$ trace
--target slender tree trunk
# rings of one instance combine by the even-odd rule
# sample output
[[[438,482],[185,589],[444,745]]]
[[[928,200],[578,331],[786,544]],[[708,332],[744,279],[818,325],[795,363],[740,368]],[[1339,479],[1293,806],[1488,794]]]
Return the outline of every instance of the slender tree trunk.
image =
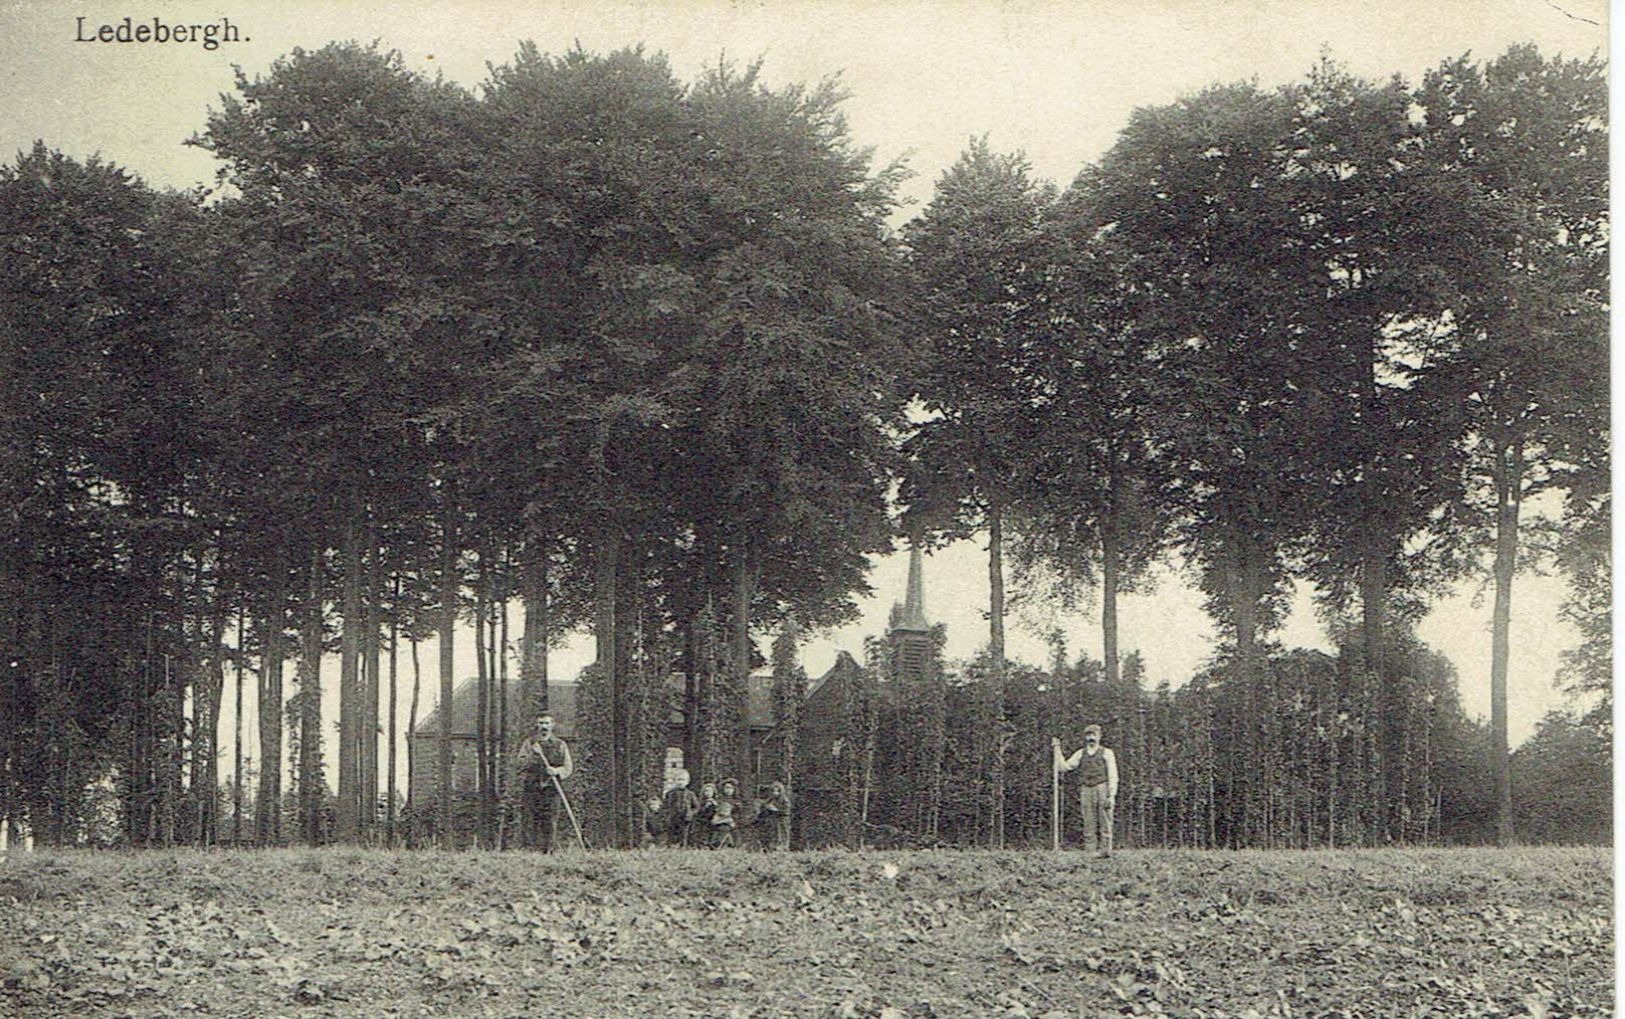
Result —
[[[939,837],[941,809],[944,797],[944,760],[947,737],[947,696],[942,663],[942,642],[938,632],[932,634],[931,656],[927,664],[924,714],[926,737],[926,795],[927,801],[925,834],[934,841]],[[799,707],[787,739],[787,755],[793,762],[796,743],[795,726],[799,724]]]
[[[206,844],[205,830],[207,806],[204,787],[207,777],[206,760],[208,756],[206,725],[210,714],[209,697],[215,655],[207,649],[213,644],[208,621],[204,617],[202,570],[202,557],[200,553],[198,567],[196,643],[189,645],[182,673],[190,678],[192,716],[189,722],[184,718],[185,704],[178,706],[182,716],[182,732],[187,734],[182,757],[184,792],[180,802],[183,807],[176,842],[202,846]]]
[[[683,701],[683,740],[684,768],[697,774],[700,739],[699,718],[701,705],[697,638],[692,615],[683,625],[683,645],[686,665],[684,678]]]
[[[1429,701],[1423,709],[1423,765],[1425,778],[1422,791],[1425,810],[1422,820],[1422,840],[1426,843],[1430,837],[1432,824],[1436,824],[1437,818],[1434,795],[1435,787],[1433,766],[1434,762],[1433,747],[1434,705]]]
[[[498,733],[496,743],[497,759],[493,770],[498,786],[495,796],[499,811],[498,845],[501,849],[507,842],[508,799],[510,794],[507,771],[509,752],[508,686],[509,630],[508,607],[510,564],[509,552],[504,552],[504,569],[499,578],[498,610],[500,614],[500,630],[497,660],[498,692]]]
[[[414,833],[422,829],[421,820],[417,817],[416,809],[419,805],[415,799],[422,751],[418,742],[417,728],[419,711],[421,683],[421,670],[419,654],[419,641],[414,633],[409,635],[410,654],[413,678],[407,729],[407,744],[408,766],[406,800],[406,814],[408,821],[407,842],[409,846],[416,844]]]
[[[161,843],[167,849],[182,841],[185,758],[186,750],[186,690],[192,670],[192,629],[190,623],[193,591],[201,586],[202,565],[200,559],[196,564],[194,585],[188,586],[180,561],[176,564],[175,579],[178,595],[176,630],[180,638],[179,647],[185,657],[178,663],[172,654],[164,654],[164,689],[163,720],[166,739],[160,820]]]
[[[287,598],[287,568],[280,548],[274,557],[270,580],[269,595],[263,618],[262,643],[262,673],[258,690],[259,779],[255,805],[255,843],[261,847],[280,843],[283,758],[283,636]]]
[[[221,714],[223,710],[225,675],[224,637],[229,615],[225,594],[217,588],[210,628],[209,668],[205,679],[208,689],[202,713],[194,705],[194,717],[201,716],[201,721],[193,724],[200,731],[193,736],[202,765],[201,784],[196,766],[193,773],[199,807],[200,845],[213,845],[219,840],[219,753],[218,746]]]
[[[1366,799],[1366,816],[1367,842],[1371,845],[1381,845],[1383,837],[1382,821],[1386,815],[1386,806],[1381,797],[1381,766],[1379,742],[1380,710],[1380,686],[1373,681],[1366,688],[1366,713],[1367,723],[1364,741],[1365,767],[1363,774],[1366,778],[1363,789]]]
[[[242,775],[244,758],[243,745],[243,699],[245,644],[245,608],[239,605],[236,632],[236,649],[234,707],[234,753],[232,801],[233,805],[232,846],[241,846],[242,798]]]
[[[644,748],[638,731],[641,681],[637,654],[640,628],[639,599],[642,588],[641,559],[636,548],[623,539],[616,584],[616,673],[618,684],[619,723],[616,732],[616,741],[620,747],[621,781],[618,793],[621,817],[617,818],[617,829],[625,828],[625,846],[635,846],[634,819],[638,811],[638,784]]]
[[[521,548],[520,593],[523,612],[519,657],[519,694],[522,718],[534,709],[540,699],[536,689],[540,684],[540,638],[542,603],[545,593],[542,582],[542,554],[539,538],[532,529]]]
[[[391,847],[396,845],[397,801],[397,758],[398,726],[397,677],[400,598],[400,579],[397,573],[393,576],[389,620],[387,747],[387,764],[386,785],[387,795],[386,818],[386,842]]]
[[[1236,659],[1245,670],[1250,670],[1256,658],[1257,599],[1252,580],[1253,565],[1242,552],[1236,556],[1232,564],[1231,597],[1232,616],[1236,640]]]
[[[544,555],[541,561],[539,573],[540,585],[540,621],[538,639],[537,683],[533,702],[527,702],[526,710],[532,714],[525,718],[521,727],[521,733],[530,725],[535,714],[543,713],[549,710],[549,664],[552,626],[551,613],[550,560]]]
[[[860,849],[865,846],[872,789],[878,730],[879,692],[874,686],[872,674],[864,679],[865,689],[863,718],[860,747],[861,755],[862,795],[857,842]],[[1002,838],[1002,824],[999,831]]]
[[[1382,509],[1388,498],[1380,451],[1368,444],[1360,456],[1362,471],[1357,497],[1364,512],[1360,570],[1364,654],[1367,667],[1379,683],[1380,720],[1379,747],[1380,753],[1378,801],[1383,805],[1381,821],[1384,837],[1395,834],[1404,839],[1403,818],[1409,814],[1403,752],[1407,729],[1399,677],[1388,661],[1386,623],[1387,549],[1394,536],[1386,532]],[[1368,368],[1363,374],[1365,416],[1372,421],[1379,420],[1380,383],[1378,373],[1382,360],[1380,327],[1368,330],[1373,342],[1365,357]],[[1357,274],[1349,281],[1356,287],[1361,280]]]
[[[488,553],[482,548],[478,553],[475,579],[476,601],[473,631],[476,655],[476,699],[475,732],[477,825],[477,843],[482,846],[490,846],[490,829],[489,796],[490,786],[489,697],[491,670],[488,660],[486,641],[486,620],[489,603]]]
[[[775,675],[776,696],[774,723],[780,734],[781,756],[779,771],[775,777],[783,783],[793,805],[797,802],[798,790],[794,781],[801,711],[806,690],[796,658],[798,653],[799,631],[793,612],[786,614],[782,638],[788,651],[781,661],[774,664],[784,670],[784,675]]]
[[[160,842],[166,848],[173,848],[180,838],[180,803],[183,792],[183,773],[185,726],[184,708],[186,683],[182,676],[184,669],[178,669],[172,655],[164,654],[164,724],[167,737],[167,747],[164,757],[164,774],[160,818]]]
[[[737,731],[730,743],[733,749],[733,773],[747,783],[750,764],[750,746],[749,705],[752,663],[752,645],[750,637],[750,616],[757,580],[748,545],[740,549],[740,559],[736,565],[734,590],[732,668],[737,684],[734,690],[733,714]]]
[[[1511,799],[1507,683],[1511,597],[1518,549],[1518,528],[1523,479],[1523,449],[1519,440],[1497,450],[1496,472],[1497,518],[1495,542],[1491,685],[1492,768],[1496,795],[1496,843],[1502,847],[1512,845],[1514,837]]]
[[[131,778],[130,806],[133,842],[138,846],[151,847],[157,840],[157,787],[158,763],[156,759],[155,736],[154,697],[160,672],[156,632],[156,610],[150,607],[146,613],[143,657],[139,674],[131,679],[130,710],[132,715],[129,765]],[[149,605],[156,605],[163,589],[163,564],[160,556],[147,547],[151,539],[139,540],[142,564],[149,577],[146,590]],[[20,689],[27,683],[27,678],[19,674],[16,679]],[[19,633],[27,631],[30,624],[19,621]],[[33,647],[33,643],[20,640],[19,645]],[[30,610],[27,614],[31,619],[38,613]]]
[[[1120,677],[1117,604],[1120,563],[1120,542],[1114,517],[1109,511],[1101,525],[1102,559],[1102,625],[1105,674],[1107,683],[1115,689]]]
[[[210,704],[218,647],[218,632],[212,627],[216,614],[211,607],[205,617],[205,602],[209,601],[204,584],[204,553],[200,552],[197,561],[197,606],[196,641],[189,652],[198,659],[188,662],[187,674],[192,676],[191,719],[185,771],[190,781],[186,790],[187,818],[181,840],[199,846],[207,845],[208,802],[207,798],[208,760],[212,752],[208,722],[213,711]]]
[[[1404,838],[1402,818],[1408,813],[1403,751],[1406,727],[1399,678],[1387,661],[1385,603],[1387,587],[1386,561],[1380,551],[1369,547],[1361,562],[1362,630],[1366,665],[1377,681],[1379,693],[1379,800],[1384,806],[1381,822],[1383,834]],[[1378,539],[1372,534],[1367,540],[1374,545]]]
[[[1333,849],[1338,845],[1339,783],[1341,762],[1340,743],[1341,737],[1339,716],[1340,697],[1333,700],[1330,725],[1331,729],[1327,750],[1328,762],[1327,766],[1328,780],[1327,803],[1327,845]]]
[[[335,839],[340,842],[356,841],[359,823],[359,763],[357,759],[358,740],[358,691],[359,635],[362,628],[360,543],[353,511],[352,518],[345,524],[341,554],[343,564],[342,615],[339,705],[338,783]]]
[[[21,694],[20,669],[7,668],[0,672],[0,853],[9,847],[8,834],[11,816],[14,808],[12,762],[17,753],[17,724],[5,707],[18,702],[14,699]],[[15,578],[23,571],[12,570],[13,554],[0,554],[0,648],[20,648],[22,600],[19,595],[26,585]],[[128,776],[124,776],[124,782],[120,787],[121,805],[127,823],[129,818]],[[124,682],[120,691],[126,720],[129,706],[128,675],[119,675]],[[127,825],[127,836],[133,826]]]
[[[362,834],[372,839],[377,826],[378,786],[378,759],[380,691],[380,611],[382,599],[381,580],[379,571],[380,555],[375,526],[369,518],[366,529],[366,555],[364,625],[362,641],[365,669],[365,696],[359,724],[360,734],[361,798],[360,827]]]
[[[1002,509],[997,502],[991,502],[988,509],[990,606],[989,619],[990,630],[989,651],[993,676],[993,743],[991,812],[992,816],[992,845],[1001,849],[1005,847],[1005,795],[1007,738],[1004,613],[1005,605],[1002,563]]]
[[[445,846],[454,847],[453,774],[452,734],[455,677],[453,656],[459,586],[457,574],[457,536],[454,495],[448,487],[445,493],[446,504],[443,509],[439,648],[440,708],[440,728],[438,750],[438,798],[440,833]]]
[[[611,524],[603,529],[596,566],[595,597],[595,634],[597,661],[604,689],[610,693],[609,775],[610,811],[614,827],[613,836],[617,845],[623,845],[623,815],[620,792],[624,785],[623,768],[621,682],[617,674],[616,607],[618,562],[620,550],[620,536],[617,526]]]
[[[122,793],[124,802],[124,817],[127,836],[133,848],[147,845],[144,803],[144,757],[141,746],[141,735],[145,710],[145,691],[150,680],[152,648],[152,619],[149,611],[146,622],[142,656],[139,668],[130,670],[123,694],[128,730],[124,744]],[[17,694],[22,693],[24,680],[20,670],[6,670],[6,680],[12,683]],[[21,646],[24,627],[19,599],[19,614],[12,646]],[[6,789],[8,801],[7,819],[12,817],[11,798],[12,790],[9,780]],[[0,712],[0,725],[13,722],[7,712]]]
[[[1215,765],[1212,753],[1211,737],[1205,741],[1209,747],[1205,759],[1205,819],[1206,837],[1204,848],[1214,848],[1217,844],[1216,824],[1217,816],[1217,802],[1214,771]]]
[[[538,528],[532,527],[523,550],[522,593],[524,616],[521,635],[519,710],[521,731],[526,729],[535,715],[546,711],[548,706],[547,663],[550,600],[548,560],[548,551]]]
[[[303,626],[303,646],[300,664],[300,749],[299,800],[301,805],[302,835],[308,845],[318,845],[322,840],[322,818],[325,783],[321,763],[321,660],[323,648],[323,567],[321,546],[316,544],[312,546],[307,576],[308,587]]]
[[[142,752],[141,737],[145,712],[145,692],[150,681],[152,648],[152,619],[149,611],[146,622],[142,656],[139,667],[130,671],[124,692],[125,708],[128,718],[128,732],[124,748],[124,809],[126,829],[131,846],[140,847],[148,844],[144,792],[144,769],[145,757]],[[7,670],[7,678],[20,695],[24,681],[18,670]],[[20,646],[24,628],[20,605],[17,636],[13,643]],[[0,711],[0,720],[9,721],[9,715]],[[7,818],[15,812],[8,808]],[[12,790],[8,784],[8,796]]]
[[[158,678],[161,672],[155,640],[155,615],[149,611],[147,622],[146,649],[135,727],[136,772],[139,776],[139,803],[143,846],[152,846],[159,840],[158,812],[160,763],[157,758],[157,706],[154,702],[154,692],[158,690]]]
[[[192,617],[191,640],[185,643],[175,673],[176,680],[174,713],[177,735],[174,778],[176,785],[175,805],[180,812],[177,819],[176,842],[200,843],[202,806],[196,790],[203,776],[202,735],[208,712],[207,705],[211,655],[203,654],[201,649],[210,642],[209,619],[205,614],[205,550],[201,549],[195,553],[188,615]],[[186,716],[189,687],[194,715],[189,724]],[[188,801],[193,805],[188,818],[185,808]]]
[[[496,846],[499,833],[498,791],[499,785],[498,691],[499,679],[497,644],[498,622],[496,616],[498,601],[495,591],[497,568],[492,567],[486,580],[487,591],[486,620],[487,702],[483,720],[486,736],[487,781],[485,799],[489,845]]]
[[[712,598],[708,595],[704,607],[692,626],[696,636],[695,655],[696,724],[698,743],[689,767],[697,783],[720,778],[718,771],[721,714],[718,707],[719,657],[715,608]],[[858,788],[855,776],[852,782],[853,791]]]
[[[524,615],[521,640],[519,698],[515,736],[523,738],[536,716],[548,710],[548,655],[551,624],[550,603],[549,545],[544,540],[541,528],[533,522],[522,551],[521,593]],[[513,795],[517,798],[519,790],[515,781]]]

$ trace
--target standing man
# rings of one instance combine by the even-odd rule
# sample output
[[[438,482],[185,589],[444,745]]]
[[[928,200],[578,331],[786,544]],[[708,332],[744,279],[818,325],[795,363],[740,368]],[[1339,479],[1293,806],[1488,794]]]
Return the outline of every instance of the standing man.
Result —
[[[1109,856],[1112,847],[1115,799],[1118,787],[1118,771],[1113,751],[1101,745],[1102,730],[1099,725],[1088,725],[1085,730],[1085,745],[1069,757],[1063,757],[1059,738],[1052,738],[1052,751],[1056,768],[1064,773],[1081,768],[1081,783],[1080,794],[1083,824],[1083,840],[1085,850],[1097,848],[1099,857]]]
[[[532,735],[521,747],[522,774],[523,842],[525,846],[551,852],[557,839],[557,817],[560,804],[560,790],[555,781],[567,779],[573,773],[573,761],[569,747],[563,740],[553,735],[554,719],[549,713],[536,717]]]

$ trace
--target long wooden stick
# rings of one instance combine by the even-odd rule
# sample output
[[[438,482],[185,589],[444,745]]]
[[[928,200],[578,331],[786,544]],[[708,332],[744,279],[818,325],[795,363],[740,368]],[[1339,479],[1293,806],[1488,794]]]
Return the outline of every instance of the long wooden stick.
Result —
[[[1052,749],[1052,849],[1058,851],[1060,847],[1060,802],[1059,769]]]
[[[572,807],[556,774],[549,773],[549,776],[564,806],[578,840],[578,844],[582,850],[586,849],[582,832]]]

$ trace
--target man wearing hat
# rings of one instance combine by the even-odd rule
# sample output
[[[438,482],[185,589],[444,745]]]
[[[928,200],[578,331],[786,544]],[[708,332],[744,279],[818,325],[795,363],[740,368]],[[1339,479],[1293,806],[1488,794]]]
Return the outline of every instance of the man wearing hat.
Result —
[[[547,852],[552,850],[557,839],[557,815],[561,790],[556,782],[569,778],[573,771],[573,761],[568,744],[553,734],[554,718],[544,713],[536,717],[532,734],[521,747],[523,845]]]
[[[1102,729],[1093,723],[1085,728],[1085,745],[1069,757],[1063,756],[1059,738],[1052,738],[1052,750],[1055,766],[1061,772],[1080,770],[1081,787],[1080,791],[1083,825],[1083,842],[1085,850],[1098,849],[1098,856],[1105,857],[1110,854],[1113,838],[1113,816],[1118,785],[1118,771],[1113,751],[1101,745]]]

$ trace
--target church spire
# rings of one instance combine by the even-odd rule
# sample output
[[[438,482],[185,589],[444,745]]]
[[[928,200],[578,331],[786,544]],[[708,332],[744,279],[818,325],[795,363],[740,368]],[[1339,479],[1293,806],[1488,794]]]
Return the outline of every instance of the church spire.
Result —
[[[931,628],[925,617],[924,602],[922,553],[918,544],[911,543],[908,579],[905,601],[893,627],[894,630],[927,631]]]

